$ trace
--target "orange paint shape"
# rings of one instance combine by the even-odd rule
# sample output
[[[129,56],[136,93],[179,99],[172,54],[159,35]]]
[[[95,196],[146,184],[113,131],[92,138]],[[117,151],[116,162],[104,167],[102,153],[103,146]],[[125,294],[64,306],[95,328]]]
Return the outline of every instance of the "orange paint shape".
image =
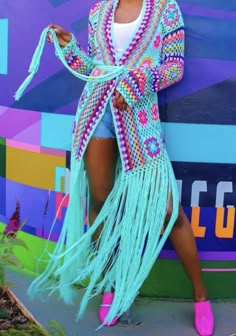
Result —
[[[6,146],[6,178],[23,184],[38,188],[54,190],[55,184],[55,170],[57,166],[65,167],[66,163],[66,158],[47,154],[28,151],[22,149]]]
[[[215,233],[217,238],[227,238],[232,239],[234,235],[235,215],[235,209],[234,207],[230,207],[226,209],[223,207],[218,207],[216,211],[216,218]],[[224,225],[224,219],[225,211],[227,211],[227,216],[226,225]]]
[[[195,237],[200,238],[204,238],[205,236],[206,231],[206,227],[200,226],[200,207],[192,207],[191,222],[192,229]]]

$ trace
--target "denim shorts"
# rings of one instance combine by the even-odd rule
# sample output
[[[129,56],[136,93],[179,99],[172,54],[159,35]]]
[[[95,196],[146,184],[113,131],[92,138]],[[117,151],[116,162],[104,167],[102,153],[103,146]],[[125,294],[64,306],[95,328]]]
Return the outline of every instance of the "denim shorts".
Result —
[[[111,111],[109,103],[108,104],[105,113],[95,130],[92,136],[92,137],[99,138],[114,138],[116,137],[114,125]]]

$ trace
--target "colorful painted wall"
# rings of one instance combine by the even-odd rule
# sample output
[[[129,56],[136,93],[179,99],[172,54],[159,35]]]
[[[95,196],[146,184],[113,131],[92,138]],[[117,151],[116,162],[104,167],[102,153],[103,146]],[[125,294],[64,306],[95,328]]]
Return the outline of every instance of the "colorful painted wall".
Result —
[[[236,221],[235,216],[236,194],[236,56],[234,45],[236,37],[236,4],[234,0],[179,0],[186,24],[186,61],[184,81],[160,94],[161,114],[167,144],[178,182],[182,203],[190,219],[198,245],[206,280],[211,296],[236,297],[236,289],[234,285],[236,278]],[[13,1],[1,0],[0,5],[0,222],[6,223],[15,209],[16,199],[20,202],[22,220],[27,217],[27,222],[20,236],[28,243],[29,251],[20,254],[25,270],[34,273],[35,259],[41,252],[48,236],[53,218],[57,215],[58,221],[52,235],[54,241],[58,239],[67,203],[65,199],[63,210],[57,213],[58,206],[69,187],[70,169],[70,139],[72,124],[78,98],[84,84],[67,72],[55,56],[51,44],[46,47],[38,73],[23,97],[20,101],[14,102],[13,94],[26,76],[33,52],[37,44],[41,31],[50,23],[58,23],[74,33],[85,48],[87,37],[87,19],[89,8],[95,1],[91,0],[81,4],[76,0],[42,0],[38,1],[24,0]],[[150,295],[185,297],[192,295],[189,284],[172,248],[168,241],[161,255],[161,259],[157,264],[143,287],[142,293]],[[172,284],[173,275],[176,280],[176,286]]]

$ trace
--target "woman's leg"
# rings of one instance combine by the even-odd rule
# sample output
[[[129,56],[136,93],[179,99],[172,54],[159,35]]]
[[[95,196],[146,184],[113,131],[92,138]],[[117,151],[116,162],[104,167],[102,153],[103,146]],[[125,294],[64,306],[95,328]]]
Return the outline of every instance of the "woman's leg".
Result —
[[[87,173],[89,182],[90,196],[89,217],[89,221],[90,225],[92,225],[103,205],[107,197],[112,189],[114,183],[115,171],[117,159],[118,151],[117,142],[115,138],[97,138],[93,137],[90,141],[86,150],[85,155],[85,166]],[[93,241],[96,241],[98,239],[102,229],[100,226],[96,231],[93,237]]]
[[[201,268],[197,250],[196,243],[190,223],[188,219],[183,210],[181,205],[179,209],[179,214],[175,224],[170,234],[170,239],[183,265],[185,270],[189,277],[192,283],[193,289],[194,301],[203,301],[207,299],[207,291],[205,286],[203,282]]]
[[[114,183],[115,173],[118,151],[117,143],[115,138],[99,138],[93,137],[90,141],[85,154],[85,165],[88,176],[90,192],[89,221],[91,226],[92,225],[113,187]],[[106,317],[109,311],[114,295],[111,288],[105,288],[102,299],[102,303],[99,310],[99,317],[101,322],[104,323]],[[93,236],[94,244],[98,239],[102,230],[102,224],[96,231]],[[104,324],[109,326],[113,325],[117,322],[117,318],[114,318],[113,320]]]
[[[214,328],[214,319],[210,304],[210,303],[207,299],[207,291],[205,286],[203,282],[200,263],[199,259],[195,240],[191,226],[189,221],[183,210],[182,206],[180,206],[179,211],[178,217],[170,235],[170,238],[175,249],[183,265],[185,270],[189,277],[192,283],[193,289],[195,317],[194,319],[195,323],[195,327],[198,332],[200,336],[212,336]],[[172,211],[172,208],[170,204],[167,215],[167,221]]]

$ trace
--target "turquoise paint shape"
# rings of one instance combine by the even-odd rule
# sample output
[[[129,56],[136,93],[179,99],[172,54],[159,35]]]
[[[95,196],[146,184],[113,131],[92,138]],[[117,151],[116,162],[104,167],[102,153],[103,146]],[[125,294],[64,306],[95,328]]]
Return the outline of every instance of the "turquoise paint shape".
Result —
[[[171,161],[182,162],[216,163],[236,164],[236,125],[220,125],[202,124],[180,123],[164,123],[163,121],[162,126],[167,146],[167,150]],[[51,148],[65,150],[71,150],[71,135],[74,116],[50,114],[46,113],[42,113],[41,130],[41,146]]]
[[[236,125],[218,125],[174,123],[163,123],[163,128],[167,146],[167,150],[172,161],[187,162],[214,163],[236,164]]]
[[[0,74],[6,75],[8,72],[8,19],[0,19]]]
[[[69,150],[71,149],[72,127],[73,126],[74,116],[54,114],[42,113],[41,116],[41,129],[40,146],[44,147],[56,149]]]

